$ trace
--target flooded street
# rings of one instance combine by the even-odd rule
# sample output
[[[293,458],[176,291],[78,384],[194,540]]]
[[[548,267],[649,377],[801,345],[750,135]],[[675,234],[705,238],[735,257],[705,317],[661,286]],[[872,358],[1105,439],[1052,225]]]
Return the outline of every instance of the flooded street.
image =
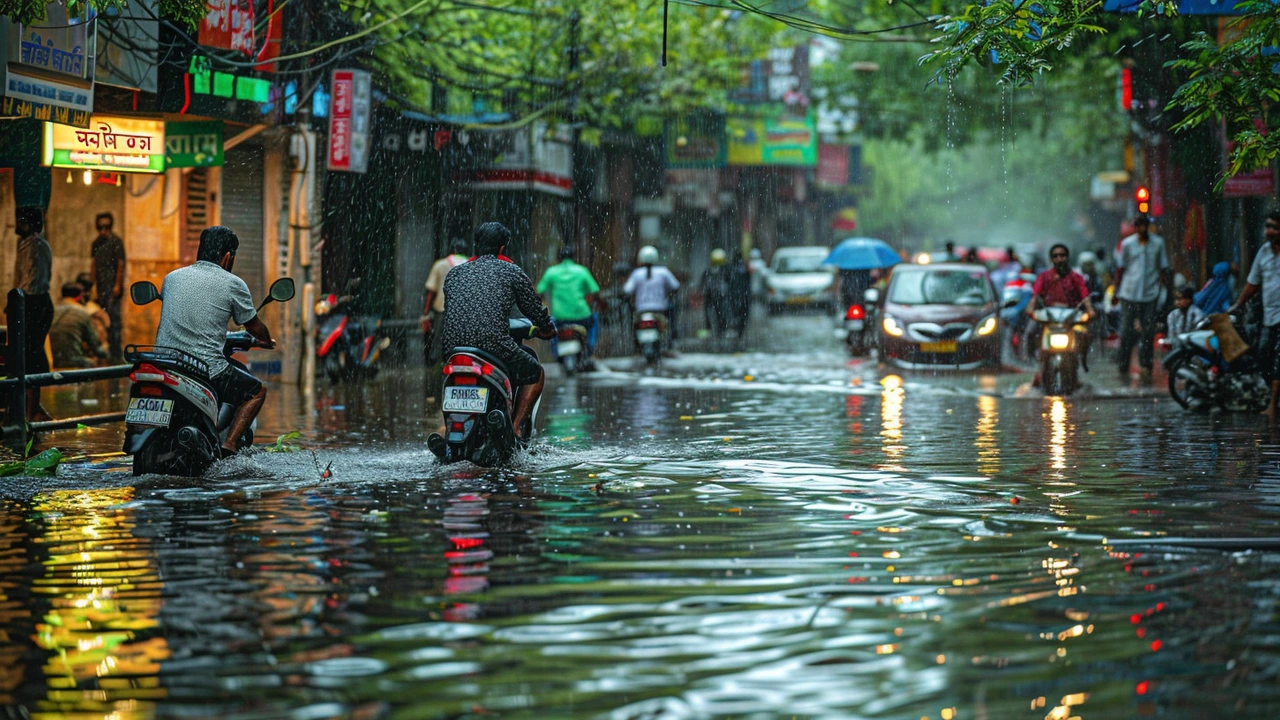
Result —
[[[792,353],[684,354],[648,376],[617,360],[610,371],[550,380],[541,415],[542,439],[514,471],[438,466],[422,440],[439,419],[427,416],[421,371],[390,371],[371,384],[321,390],[313,405],[283,390],[270,398],[258,442],[300,428],[296,452],[258,452],[218,465],[207,479],[132,478],[125,458],[83,459],[62,466],[57,480],[7,479],[1,505],[0,699],[20,717],[208,718],[717,717],[943,718],[1267,716],[1280,707],[1277,432],[1250,415],[1189,416],[1158,391],[1121,388],[1110,367],[1093,370],[1085,394],[1064,401],[1026,392],[1029,372],[994,375],[895,374],[870,362],[848,363],[823,317],[771,319],[799,338]],[[118,428],[52,434],[47,442],[86,453],[114,451]],[[1238,538],[1220,548],[1191,547],[1185,538]]]

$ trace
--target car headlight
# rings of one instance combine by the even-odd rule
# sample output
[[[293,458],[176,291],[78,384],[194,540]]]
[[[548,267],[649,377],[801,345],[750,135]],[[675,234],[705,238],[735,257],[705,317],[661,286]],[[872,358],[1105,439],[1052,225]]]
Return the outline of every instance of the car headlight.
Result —
[[[998,324],[997,317],[993,315],[984,319],[978,326],[977,333],[980,336],[986,336],[995,332]]]
[[[886,316],[882,322],[882,326],[885,332],[896,337],[904,335],[904,329],[894,318]]]

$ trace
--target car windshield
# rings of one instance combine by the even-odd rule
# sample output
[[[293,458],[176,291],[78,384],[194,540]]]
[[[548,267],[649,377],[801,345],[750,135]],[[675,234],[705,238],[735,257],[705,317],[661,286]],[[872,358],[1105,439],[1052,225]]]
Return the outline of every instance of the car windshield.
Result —
[[[783,274],[823,272],[822,264],[826,257],[826,251],[811,253],[787,253],[776,258],[774,272]]]
[[[901,269],[896,271],[890,292],[889,301],[896,304],[911,305],[936,304],[981,306],[993,301],[993,290],[985,272],[977,270],[920,269]]]

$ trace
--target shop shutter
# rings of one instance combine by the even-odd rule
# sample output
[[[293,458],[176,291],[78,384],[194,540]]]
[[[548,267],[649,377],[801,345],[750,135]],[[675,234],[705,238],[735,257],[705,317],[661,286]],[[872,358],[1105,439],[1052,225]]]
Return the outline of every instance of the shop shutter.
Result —
[[[247,283],[255,301],[260,301],[264,294],[264,153],[260,143],[249,141],[226,152],[222,175],[221,224],[233,230],[239,236],[240,244],[233,271]]]
[[[180,262],[185,265],[196,261],[201,231],[210,225],[211,213],[209,183],[209,174],[206,168],[194,168],[184,174],[181,216],[182,224],[180,243]]]

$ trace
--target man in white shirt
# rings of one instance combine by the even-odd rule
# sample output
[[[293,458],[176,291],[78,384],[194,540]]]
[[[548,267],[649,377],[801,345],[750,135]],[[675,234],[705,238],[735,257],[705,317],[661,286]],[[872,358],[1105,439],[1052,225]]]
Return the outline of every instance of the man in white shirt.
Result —
[[[1258,292],[1262,292],[1263,317],[1261,334],[1255,353],[1271,386],[1271,400],[1264,414],[1274,419],[1277,411],[1277,398],[1280,394],[1280,209],[1269,214],[1264,226],[1267,244],[1260,248],[1249,271],[1247,282],[1235,304],[1227,312],[1234,313]]]
[[[657,249],[652,246],[645,246],[640,249],[637,259],[640,266],[633,271],[623,287],[624,294],[632,297],[636,313],[652,312],[662,314],[664,326],[671,308],[669,302],[670,295],[680,288],[680,283],[666,267],[658,264],[659,258]],[[666,338],[670,338],[670,333],[666,332]]]
[[[443,291],[445,277],[452,268],[468,261],[468,242],[463,238],[453,238],[451,245],[451,253],[435,262],[430,270],[425,285],[425,300],[423,312],[419,319],[424,341],[424,356],[426,364],[431,365],[440,360],[441,350],[441,333],[433,331],[435,325],[443,316],[445,308],[445,297]]]
[[[1116,256],[1116,296],[1122,301],[1121,340],[1117,363],[1119,372],[1124,379],[1129,376],[1131,357],[1135,343],[1139,341],[1138,354],[1142,380],[1149,383],[1154,362],[1154,342],[1158,312],[1158,303],[1162,287],[1169,287],[1170,279],[1168,254],[1162,236],[1150,234],[1150,219],[1144,215],[1138,215],[1133,222],[1135,233],[1124,239]]]

